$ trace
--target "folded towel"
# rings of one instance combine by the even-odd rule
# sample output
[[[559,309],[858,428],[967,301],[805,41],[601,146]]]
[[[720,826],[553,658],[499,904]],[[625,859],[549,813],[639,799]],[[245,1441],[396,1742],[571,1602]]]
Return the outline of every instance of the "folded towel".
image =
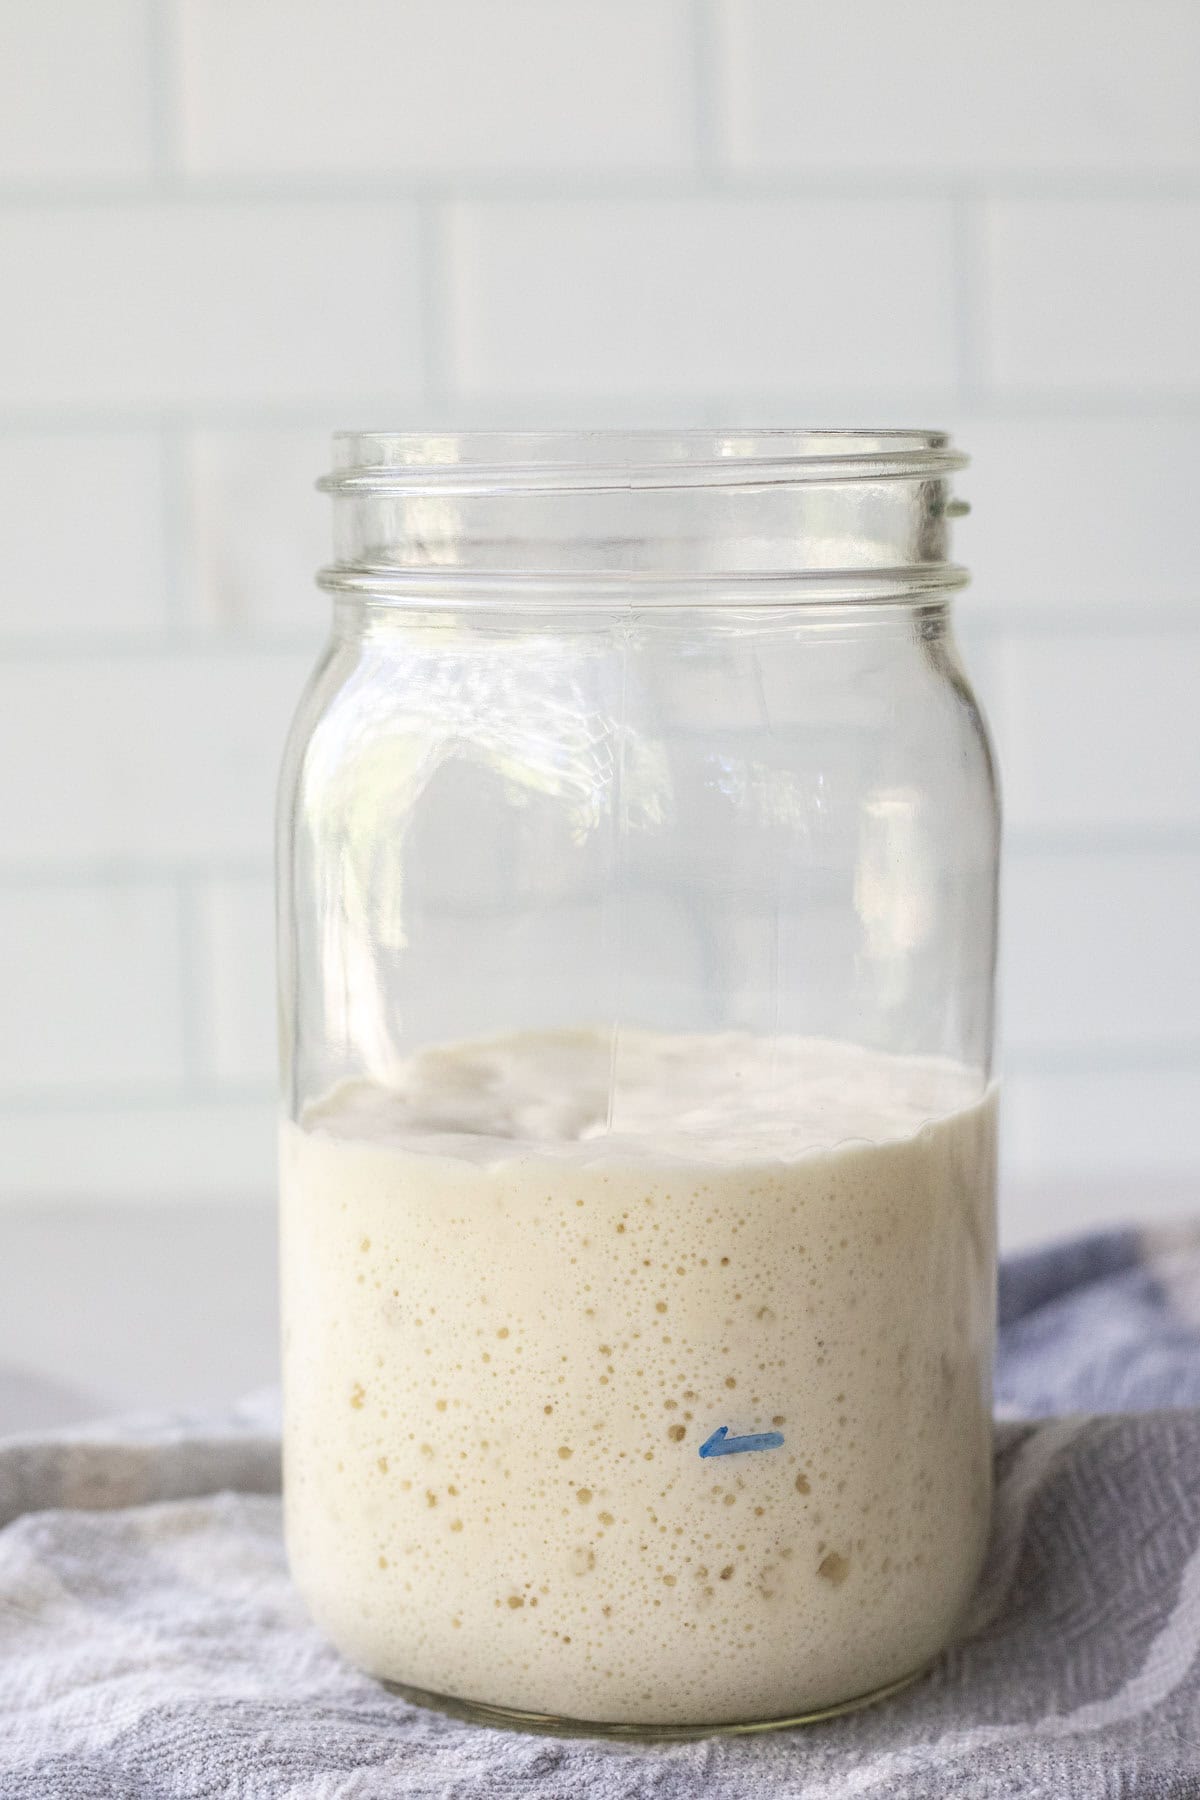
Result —
[[[1043,1796],[1075,1800],[1200,1796],[1200,1227],[1168,1233],[1105,1235],[1008,1262],[1002,1274],[996,1517],[989,1559],[964,1638],[927,1678],[891,1701],[827,1724],[776,1733],[661,1745],[536,1737],[464,1724],[406,1704],[345,1663],[310,1624],[287,1578],[279,1531],[277,1434],[272,1401],[247,1405],[221,1420],[152,1421],[0,1443],[0,1788],[4,1800],[139,1800],[168,1795],[357,1800],[419,1796],[673,1797],[832,1796]]]

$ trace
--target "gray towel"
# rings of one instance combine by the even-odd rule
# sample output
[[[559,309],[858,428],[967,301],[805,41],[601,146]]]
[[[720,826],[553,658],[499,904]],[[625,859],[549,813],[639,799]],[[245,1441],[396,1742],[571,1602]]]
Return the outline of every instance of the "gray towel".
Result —
[[[1200,1251],[1192,1240],[1157,1246],[1125,1237],[1013,1266],[1006,1274],[1000,1389],[1009,1413],[1038,1410],[1052,1397],[1056,1359],[1068,1390],[1084,1369],[1110,1355],[1113,1392],[1133,1386],[1138,1405],[1154,1399],[1154,1370],[1186,1408],[1006,1422],[997,1429],[997,1518],[987,1568],[964,1639],[925,1680],[887,1703],[824,1725],[756,1736],[656,1745],[536,1737],[471,1726],[407,1705],[343,1662],[309,1623],[287,1578],[279,1532],[277,1440],[270,1408],[246,1407],[217,1426],[183,1422],[0,1443],[0,1777],[1,1800],[148,1800],[162,1796],[296,1796],[306,1800],[425,1796],[696,1796],[712,1800],[769,1796],[1051,1796],[1055,1798],[1200,1796]],[[1118,1341],[1106,1342],[1103,1319],[1117,1321]]]

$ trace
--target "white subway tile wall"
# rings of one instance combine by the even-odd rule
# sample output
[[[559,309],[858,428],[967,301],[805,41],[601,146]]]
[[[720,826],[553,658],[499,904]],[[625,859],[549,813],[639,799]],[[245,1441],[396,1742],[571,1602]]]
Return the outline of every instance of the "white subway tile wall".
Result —
[[[972,469],[965,482],[977,504],[961,540],[977,571],[977,582],[963,611],[996,622],[1041,623],[1067,631],[1069,643],[1079,643],[1074,633],[1112,624],[1135,631],[1165,612],[1176,625],[1194,608],[1199,586],[1192,547],[1197,545],[1196,481],[1200,466],[1200,407],[1189,413],[1127,408],[1119,414],[1080,408],[1077,414],[1023,410],[1011,416],[968,416],[958,421],[962,441],[970,446]]]
[[[0,406],[114,409],[290,405],[325,406],[354,394],[360,404],[404,405],[419,392],[421,373],[417,221],[413,203],[315,202],[287,198],[275,201],[116,201],[5,208],[0,218],[0,342]]]
[[[204,1006],[196,1010],[203,1034],[201,1045],[203,1065],[220,1084],[270,1084],[277,1071],[278,1049],[272,973],[275,953],[273,886],[268,878],[253,874],[242,877],[210,880],[197,888],[198,915],[196,936],[195,989],[204,996]]]
[[[168,619],[166,477],[163,437],[153,430],[73,432],[51,429],[0,431],[0,505],[3,521],[0,560],[0,648],[9,652],[25,643],[68,651],[117,639],[123,646],[162,637]]]
[[[403,174],[418,180],[439,175],[572,171],[652,173],[689,168],[695,160],[693,113],[687,84],[677,79],[678,65],[691,55],[689,0],[448,0],[315,0],[241,0],[235,5],[179,0],[177,81],[183,159],[191,173],[306,176],[344,172],[367,178]]]
[[[1020,1068],[1024,1057],[1057,1057],[1086,1067],[1097,1060],[1105,1064],[1129,1051],[1172,1058],[1200,1052],[1200,854],[1169,851],[1136,855],[1057,851],[1010,857],[1004,883],[1007,964],[1005,1033],[1013,1062]]]
[[[978,578],[960,606],[962,642],[996,729],[1009,802],[1002,1001],[1007,1040],[1004,1231],[1009,1242],[1190,1202],[1200,1182],[1200,630],[1196,569],[1200,415],[1200,9],[1189,0],[911,0],[505,0],[8,0],[0,11],[0,835],[0,1196],[172,1199],[266,1195],[272,1183],[271,808],[280,741],[327,615],[310,574],[327,553],[326,505],[311,491],[334,427],[648,422],[945,424],[976,454],[958,546]]]
[[[895,385],[938,394],[942,410],[952,399],[955,369],[953,208],[943,200],[723,198],[458,202],[451,210],[447,246],[450,341],[446,360],[451,383],[467,399],[520,399],[706,395],[736,408],[739,395],[778,388],[794,393],[828,384],[831,365],[842,388],[868,395]]]
[[[152,166],[155,101],[152,70],[153,47],[148,27],[147,0],[6,0],[0,11],[0,180],[51,185],[79,180],[101,186],[144,177]]]
[[[1200,691],[1200,631],[1179,632],[1150,620],[1140,630],[1129,616],[1120,629],[1101,624],[1083,633],[1043,627],[1005,636],[994,646],[992,720],[1004,750],[1007,817],[1013,832],[1193,832],[1200,836],[1200,732],[1196,724]],[[1132,596],[1128,614],[1136,614],[1136,596]]]
[[[1184,399],[1200,396],[1200,336],[1195,327],[1200,304],[1200,196],[1172,198],[1016,198],[985,201],[981,216],[982,358],[984,381],[1001,395],[1033,392],[1152,393]]]
[[[150,649],[128,654],[15,655],[0,662],[0,878],[30,869],[76,875],[90,868],[207,870],[225,861],[263,863],[270,859],[275,776],[283,739],[312,660],[295,652],[196,646],[176,651]]]
[[[314,572],[332,557],[328,502],[315,490],[316,475],[329,463],[329,431],[318,427],[234,427],[194,430],[183,445],[180,478],[179,563],[187,627],[215,643],[223,640],[293,642],[315,651],[328,629],[329,602],[314,585]]]
[[[1154,0],[1144,9],[1131,0],[978,0],[967,9],[957,0],[845,0],[717,0],[726,79],[724,89],[730,161],[741,170],[915,172],[926,176],[1194,171],[1200,156],[1200,117],[1196,105],[1197,43],[1193,0]]]
[[[179,900],[170,883],[126,881],[100,886],[86,881],[74,886],[39,880],[0,891],[0,989],[5,995],[4,1031],[0,1036],[0,1084],[8,1095],[40,1098],[102,1094],[111,1098],[146,1090],[175,1093],[187,1075],[179,948]]]

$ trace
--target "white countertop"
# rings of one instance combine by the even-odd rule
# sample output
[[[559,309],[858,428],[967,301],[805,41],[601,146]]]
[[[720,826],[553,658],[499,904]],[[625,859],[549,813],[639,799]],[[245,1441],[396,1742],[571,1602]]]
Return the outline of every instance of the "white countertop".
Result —
[[[40,1202],[0,1207],[0,1435],[132,1410],[218,1406],[278,1378],[275,1210],[270,1200],[250,1203],[102,1204]]]

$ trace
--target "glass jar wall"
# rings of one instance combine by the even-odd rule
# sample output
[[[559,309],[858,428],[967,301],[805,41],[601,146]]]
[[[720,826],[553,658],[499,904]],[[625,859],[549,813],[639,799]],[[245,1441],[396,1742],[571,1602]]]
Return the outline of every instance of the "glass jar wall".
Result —
[[[286,1515],[291,1566],[314,1614],[349,1656],[405,1690],[495,1715],[680,1732],[809,1716],[887,1689],[925,1666],[954,1632],[981,1558],[989,1508],[995,1100],[991,1074],[998,809],[988,738],[955,649],[949,607],[964,574],[947,560],[951,476],[964,460],[936,432],[339,438],[334,475],[333,630],[292,727],[281,784],[279,863]]]

